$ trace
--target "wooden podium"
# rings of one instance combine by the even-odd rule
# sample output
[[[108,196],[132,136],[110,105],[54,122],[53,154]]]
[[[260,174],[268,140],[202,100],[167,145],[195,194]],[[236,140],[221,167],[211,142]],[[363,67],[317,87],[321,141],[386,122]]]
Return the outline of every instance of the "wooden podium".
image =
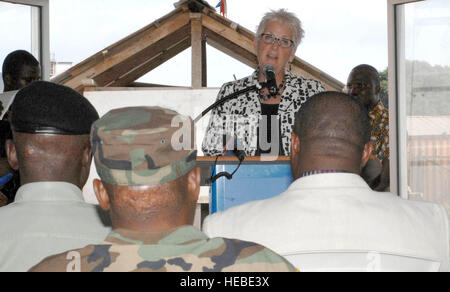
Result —
[[[202,186],[211,186],[209,198],[209,214],[223,211],[231,207],[245,203],[249,201],[265,199],[275,196],[286,190],[293,180],[290,169],[290,157],[246,157],[241,166],[233,176],[233,179],[229,180],[225,177],[219,178],[216,182],[212,184],[207,181],[211,178],[213,168],[216,161],[216,157],[197,157],[198,164],[202,171]],[[239,161],[235,156],[224,156],[217,159],[216,173],[224,171],[231,173],[237,168]]]

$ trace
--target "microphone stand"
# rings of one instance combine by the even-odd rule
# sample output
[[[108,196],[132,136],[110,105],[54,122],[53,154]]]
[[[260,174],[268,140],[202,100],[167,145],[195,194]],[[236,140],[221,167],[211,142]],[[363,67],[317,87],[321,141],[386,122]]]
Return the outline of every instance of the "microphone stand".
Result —
[[[241,95],[251,91],[257,90],[259,89],[257,85],[254,85],[235,92],[219,100],[218,100],[201,113],[194,121],[195,124],[213,109],[223,104],[228,101],[236,98]],[[237,171],[240,167],[242,163],[245,158],[243,154],[233,150],[234,155],[238,157],[239,161],[239,165],[232,174],[226,172],[222,172],[214,176],[214,174],[219,156],[218,155],[214,164],[214,169],[210,179],[208,179],[208,183],[213,183],[221,177],[225,176],[229,180],[231,180],[233,176]]]
[[[251,86],[233,93],[219,100],[218,100],[199,115],[194,121],[195,124],[210,111],[220,105],[221,105],[226,102],[250,91],[259,90],[259,87],[256,85],[252,85],[254,86]]]
[[[201,113],[194,121],[194,125],[195,124],[213,109],[223,104],[228,101],[236,98],[239,96],[248,92],[258,90],[262,88],[269,88],[268,82],[263,82],[265,83],[260,83],[260,86],[256,85],[251,86],[241,90],[235,92],[219,100],[218,100]],[[214,164],[214,169],[210,179],[208,179],[208,183],[212,183],[221,177],[225,176],[229,180],[231,180],[233,176],[237,171],[240,167],[242,163],[245,159],[244,154],[240,151],[233,151],[233,154],[239,159],[239,163],[237,167],[232,174],[226,172],[222,172],[214,176],[214,174],[219,156],[218,155]]]

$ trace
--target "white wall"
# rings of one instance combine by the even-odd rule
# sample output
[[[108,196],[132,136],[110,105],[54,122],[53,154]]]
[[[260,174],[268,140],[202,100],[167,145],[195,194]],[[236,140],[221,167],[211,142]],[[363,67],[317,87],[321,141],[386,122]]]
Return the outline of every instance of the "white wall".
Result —
[[[199,89],[201,90],[164,88],[165,89],[143,89],[116,91],[86,91],[84,95],[94,106],[98,111],[100,116],[102,116],[112,109],[124,107],[139,106],[158,106],[168,108],[176,111],[183,115],[188,115],[195,119],[198,115],[215,101],[219,90],[218,88],[212,89]],[[93,162],[90,177],[83,191],[84,198],[88,203],[97,204],[92,185],[93,179],[98,178]],[[202,156],[201,145],[207,126],[209,119],[209,114],[201,119],[196,126],[198,155]],[[208,197],[209,187],[202,187],[200,198],[204,199]]]

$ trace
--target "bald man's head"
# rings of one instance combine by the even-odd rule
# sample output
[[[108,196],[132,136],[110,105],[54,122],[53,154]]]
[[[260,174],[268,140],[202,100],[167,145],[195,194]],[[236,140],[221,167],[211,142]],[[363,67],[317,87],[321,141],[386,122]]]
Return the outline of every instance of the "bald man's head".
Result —
[[[299,138],[302,159],[316,159],[313,164],[320,168],[320,158],[328,157],[330,159],[345,161],[351,163],[361,162],[361,156],[366,145],[370,140],[371,129],[369,117],[367,111],[360,101],[348,95],[337,92],[323,92],[312,97],[302,106],[301,110],[297,113],[294,128],[294,135]]]
[[[99,202],[102,208],[109,211],[114,228],[126,228],[139,231],[171,229],[175,226],[189,225],[193,223],[196,205],[200,188],[200,169],[197,168],[174,180],[163,184],[151,186],[121,186],[115,185],[99,180],[94,180],[94,189]]]
[[[6,147],[9,163],[13,169],[20,170],[21,181],[22,185],[34,182],[51,181],[68,182],[78,186],[81,190],[88,179],[91,161],[91,149],[89,139],[89,135],[59,135],[37,134],[19,133],[13,132],[13,139],[7,141]]]

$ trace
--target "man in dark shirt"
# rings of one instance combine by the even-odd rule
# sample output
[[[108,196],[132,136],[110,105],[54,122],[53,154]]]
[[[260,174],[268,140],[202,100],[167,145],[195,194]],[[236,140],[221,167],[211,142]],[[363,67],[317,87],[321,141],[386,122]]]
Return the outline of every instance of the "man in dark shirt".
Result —
[[[2,69],[2,76],[4,84],[4,92],[14,91],[19,90],[33,82],[41,79],[41,71],[40,64],[33,55],[26,51],[22,50],[18,50],[11,53],[5,58]],[[5,146],[5,141],[12,138],[9,122],[9,113],[8,111],[0,122],[0,178],[4,178],[8,174],[13,173],[13,178],[5,184],[0,184],[0,196],[6,197],[10,202],[13,201],[15,194],[20,184],[19,174],[11,169],[6,159]],[[10,110],[0,103],[1,112],[6,111]]]
[[[378,71],[372,66],[363,64],[356,67],[350,73],[346,87],[344,92],[359,99],[367,110],[370,118],[372,127],[371,140],[374,146],[374,150],[365,168],[363,169],[362,176],[374,191],[386,191],[389,187],[389,112],[384,106],[379,97],[380,91],[380,79]]]

